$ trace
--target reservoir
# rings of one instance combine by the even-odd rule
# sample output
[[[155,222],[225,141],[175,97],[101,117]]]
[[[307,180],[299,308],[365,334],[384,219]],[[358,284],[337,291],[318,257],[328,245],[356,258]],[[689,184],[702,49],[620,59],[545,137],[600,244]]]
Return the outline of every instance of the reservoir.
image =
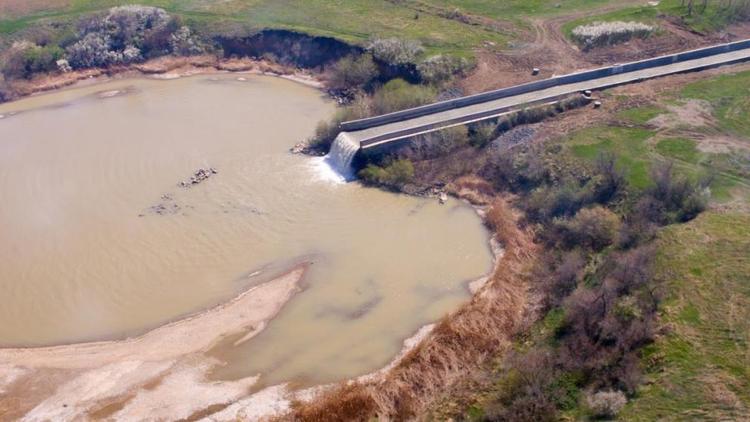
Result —
[[[424,325],[437,320],[469,299],[467,283],[489,273],[492,263],[488,234],[473,208],[452,199],[442,206],[435,200],[390,193],[339,180],[320,158],[291,154],[288,149],[314,132],[316,123],[333,115],[335,107],[320,91],[284,79],[258,76],[204,75],[171,80],[125,79],[61,91],[0,105],[0,317],[0,347],[26,347],[121,339],[139,334],[223,302],[298,265],[308,264],[302,288],[258,336],[243,342],[241,333],[217,346],[214,355],[224,363],[211,376],[232,379],[261,373],[265,383],[299,380],[305,383],[329,382],[370,372],[387,364],[402,348],[402,341]]]

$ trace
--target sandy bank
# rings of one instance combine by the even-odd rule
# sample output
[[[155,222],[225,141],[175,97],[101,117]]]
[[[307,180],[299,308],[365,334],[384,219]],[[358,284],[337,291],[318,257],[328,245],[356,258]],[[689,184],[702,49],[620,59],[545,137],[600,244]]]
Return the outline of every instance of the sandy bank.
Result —
[[[39,75],[30,80],[19,80],[11,82],[11,87],[19,96],[13,100],[27,96],[75,85],[83,85],[93,82],[101,82],[116,77],[131,77],[135,75],[144,75],[161,79],[171,79],[187,76],[220,72],[274,76],[297,82],[321,90],[324,86],[317,75],[294,68],[284,66],[264,60],[256,60],[248,58],[236,59],[222,59],[208,55],[199,56],[185,57],[165,56],[129,66],[116,66],[105,69],[86,69],[73,71],[65,73],[55,73]]]
[[[247,339],[260,332],[298,290],[305,270],[303,266],[264,284],[252,288],[224,304],[187,318],[162,326],[139,337],[120,341],[88,343],[39,348],[0,349],[0,420],[72,420],[108,418],[119,420],[169,420],[193,417],[195,412],[215,406],[222,407],[247,395],[257,378],[250,377],[234,381],[207,381],[206,376],[219,362],[203,354],[226,336],[241,334]]]

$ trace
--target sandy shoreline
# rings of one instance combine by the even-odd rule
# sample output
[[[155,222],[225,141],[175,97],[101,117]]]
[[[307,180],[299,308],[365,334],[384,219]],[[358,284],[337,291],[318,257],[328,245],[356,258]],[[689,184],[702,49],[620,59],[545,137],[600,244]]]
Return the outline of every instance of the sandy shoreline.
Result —
[[[307,266],[303,264],[280,276],[243,292],[229,301],[193,315],[158,327],[140,336],[123,340],[83,343],[45,347],[0,349],[0,421],[11,420],[43,421],[48,420],[88,420],[105,418],[116,420],[171,420],[191,418],[211,421],[256,420],[288,411],[294,400],[310,400],[335,385],[323,385],[293,392],[286,384],[272,386],[253,393],[258,377],[252,376],[233,381],[211,381],[207,375],[222,362],[210,356],[210,350],[228,336],[240,336],[245,341],[260,333],[299,289]],[[431,334],[435,324],[431,322],[403,341],[402,350],[384,367],[349,381],[360,383],[375,382],[386,377],[390,370]],[[493,240],[490,245],[493,253],[493,273],[501,263],[503,249]],[[473,297],[488,281],[488,275],[466,284]],[[481,216],[481,207],[473,206]]]
[[[176,419],[192,417],[194,413],[212,406],[228,404],[248,395],[257,378],[249,377],[234,381],[208,381],[206,376],[214,366],[222,363],[205,354],[226,336],[241,334],[248,339],[263,330],[266,325],[299,290],[307,266],[302,265],[273,280],[251,288],[228,302],[187,318],[164,325],[138,337],[117,341],[108,341],[36,348],[0,349],[0,420],[74,420],[98,418],[104,416],[122,420],[143,419]]]
[[[231,73],[270,76],[278,77],[306,85],[318,89],[324,89],[324,85],[317,75],[294,68],[287,67],[264,60],[257,60],[248,58],[234,59],[224,59],[209,55],[201,56],[182,57],[166,56],[127,66],[120,66],[104,69],[95,68],[59,73],[40,75],[30,80],[13,81],[12,87],[19,95],[11,101],[19,100],[26,97],[64,88],[80,86],[108,81],[118,78],[132,77],[137,75],[160,79],[171,79],[202,74]]]

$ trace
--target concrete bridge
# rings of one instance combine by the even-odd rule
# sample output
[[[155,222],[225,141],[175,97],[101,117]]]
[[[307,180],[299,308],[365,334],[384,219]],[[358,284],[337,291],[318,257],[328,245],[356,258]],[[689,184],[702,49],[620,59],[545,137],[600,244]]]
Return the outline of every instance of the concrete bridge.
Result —
[[[493,118],[529,105],[550,102],[573,93],[607,88],[673,74],[695,71],[750,60],[750,40],[745,40],[634,62],[574,73],[465,97],[445,101],[374,117],[341,123],[341,127],[347,138],[362,149],[373,148],[416,135],[431,132],[449,127]]]

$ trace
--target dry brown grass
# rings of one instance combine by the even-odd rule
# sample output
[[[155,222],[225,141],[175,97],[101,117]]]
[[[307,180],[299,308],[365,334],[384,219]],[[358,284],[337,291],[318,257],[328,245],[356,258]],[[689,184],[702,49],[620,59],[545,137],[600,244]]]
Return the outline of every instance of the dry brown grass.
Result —
[[[482,206],[490,204],[494,198],[495,193],[491,184],[485,180],[476,176],[471,175],[461,177],[446,186],[447,192],[468,201],[472,204]]]
[[[439,322],[431,334],[382,378],[359,384],[344,385],[324,393],[312,402],[298,404],[290,414],[284,416],[282,420],[301,421],[321,421],[368,420],[374,417],[396,420],[408,419],[419,415],[442,393],[463,380],[490,359],[505,351],[510,345],[511,337],[519,328],[524,317],[528,301],[527,274],[538,250],[530,234],[517,226],[518,217],[504,200],[496,199],[486,215],[486,222],[504,247],[504,254],[488,283],[465,305]]]

